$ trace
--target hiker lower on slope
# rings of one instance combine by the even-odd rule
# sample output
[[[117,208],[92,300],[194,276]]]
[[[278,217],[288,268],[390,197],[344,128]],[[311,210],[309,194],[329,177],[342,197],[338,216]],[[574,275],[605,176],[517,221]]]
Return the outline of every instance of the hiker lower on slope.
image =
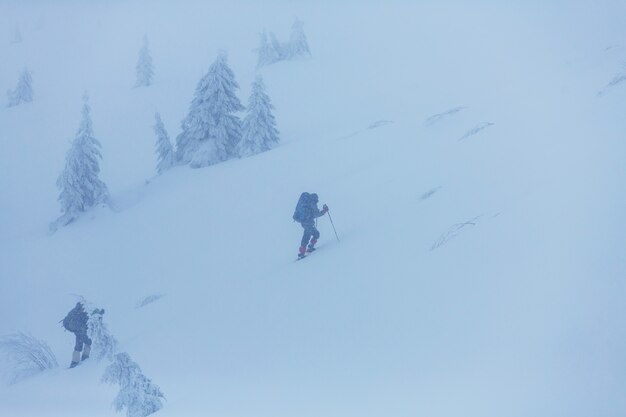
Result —
[[[84,309],[84,305],[79,301],[74,308],[70,311],[62,321],[63,327],[74,334],[76,338],[75,345],[70,366],[72,368],[78,365],[80,361],[89,358],[92,341],[87,335],[88,323],[89,316]]]
[[[309,193],[305,192],[300,195],[293,217],[293,219],[301,224],[304,230],[299,250],[298,257],[301,258],[305,256],[305,252],[311,252],[315,250],[315,245],[319,238],[320,234],[315,225],[315,219],[323,215],[328,212],[328,206],[324,203],[322,211],[317,207],[318,199],[318,195],[314,193]]]

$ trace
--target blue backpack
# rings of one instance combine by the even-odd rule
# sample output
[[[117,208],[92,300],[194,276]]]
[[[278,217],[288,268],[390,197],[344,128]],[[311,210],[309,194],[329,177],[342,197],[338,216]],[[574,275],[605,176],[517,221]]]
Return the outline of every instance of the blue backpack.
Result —
[[[293,216],[293,220],[299,222],[304,221],[306,216],[309,204],[310,197],[311,195],[307,192],[303,192],[300,197],[296,206]]]

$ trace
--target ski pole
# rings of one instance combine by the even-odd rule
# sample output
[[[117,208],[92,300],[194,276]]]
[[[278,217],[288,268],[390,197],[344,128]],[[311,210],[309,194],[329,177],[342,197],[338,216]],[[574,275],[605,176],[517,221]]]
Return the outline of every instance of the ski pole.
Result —
[[[338,242],[340,242],[339,238],[336,231],[334,224],[332,220],[332,218],[329,211],[326,213],[328,213],[329,219],[333,228],[335,234]]]

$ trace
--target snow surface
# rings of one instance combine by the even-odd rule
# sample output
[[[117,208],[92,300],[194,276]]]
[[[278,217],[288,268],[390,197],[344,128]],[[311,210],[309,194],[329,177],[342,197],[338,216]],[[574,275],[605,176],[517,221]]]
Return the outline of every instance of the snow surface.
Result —
[[[622,72],[626,53],[626,4],[622,1],[485,2],[321,1],[310,2],[38,1],[0,1],[0,92],[13,88],[24,66],[32,70],[34,102],[0,110],[0,336],[23,330],[48,343],[62,366],[13,385],[0,384],[0,416],[112,416],[116,387],[99,382],[107,363],[92,361],[68,371],[74,337],[56,323],[74,306],[78,293],[105,310],[108,329],[168,399],[158,416],[569,416],[623,416],[626,411],[626,262],[625,258],[626,87],[622,82],[603,89]],[[221,50],[225,50],[240,88],[240,101],[246,103],[254,77],[262,75],[274,107],[282,144],[270,152],[201,169],[178,167],[156,177],[154,114],[160,112],[171,138],[178,134],[196,85]],[[55,183],[80,120],[81,96],[89,91],[95,135],[102,145],[101,177],[110,190],[115,209],[96,208],[71,225],[49,235],[48,224],[60,215]],[[301,191],[317,192],[328,206],[341,241],[336,240],[328,217],[319,219],[320,251],[302,262],[294,262],[302,230],[290,217]],[[295,18],[302,20],[313,58],[274,64],[256,71],[258,36],[265,28],[286,39]],[[147,35],[155,71],[153,86],[133,89],[137,51]],[[464,134],[486,120],[494,124],[459,142]],[[23,42],[10,43],[18,26]]]

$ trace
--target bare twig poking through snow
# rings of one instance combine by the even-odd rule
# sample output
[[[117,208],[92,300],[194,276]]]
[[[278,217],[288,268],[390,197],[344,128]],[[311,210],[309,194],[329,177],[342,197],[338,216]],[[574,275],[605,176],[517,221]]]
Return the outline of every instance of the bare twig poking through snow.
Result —
[[[7,359],[9,367],[11,383],[16,383],[25,378],[35,375],[48,369],[52,369],[57,367],[58,363],[54,354],[45,342],[37,339],[29,334],[18,332],[18,333],[7,335],[0,338],[0,350]]]
[[[480,123],[471,129],[466,132],[462,137],[458,139],[458,141],[462,141],[468,137],[472,136],[485,129],[495,124],[496,123],[488,122],[482,122],[484,123]]]
[[[136,308],[140,308],[145,306],[158,300],[164,296],[166,294],[155,294],[146,297],[139,303],[137,304]]]
[[[423,194],[419,197],[420,201],[423,201],[431,197],[438,191],[442,188],[440,185],[429,190]]]
[[[442,246],[457,236],[462,230],[468,226],[475,226],[478,219],[483,215],[480,215],[468,221],[462,223],[458,223],[451,226],[449,230],[440,236],[438,240],[432,245],[430,250],[432,251]]]
[[[429,117],[424,121],[425,126],[430,126],[434,124],[443,118],[457,113],[465,109],[467,109],[468,108],[463,106],[460,106],[453,108],[442,113],[436,114]]]
[[[608,89],[613,87],[625,81],[626,81],[626,73],[621,73],[623,74],[616,75],[602,90],[597,93],[598,96],[601,96],[605,94]]]
[[[368,129],[373,129],[393,123],[393,121],[389,120],[379,120],[373,123],[368,126]]]

